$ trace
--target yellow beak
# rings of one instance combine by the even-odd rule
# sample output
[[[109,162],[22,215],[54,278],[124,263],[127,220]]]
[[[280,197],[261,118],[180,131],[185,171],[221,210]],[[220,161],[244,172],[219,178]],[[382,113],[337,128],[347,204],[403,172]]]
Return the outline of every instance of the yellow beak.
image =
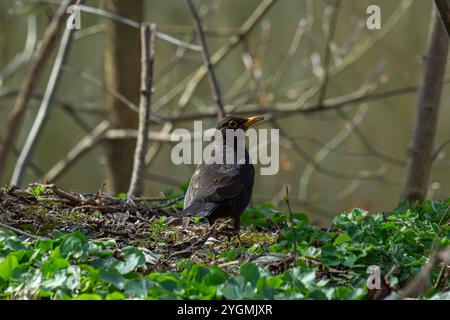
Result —
[[[265,119],[261,116],[254,116],[246,119],[246,121],[243,125],[244,129],[246,129],[251,126]]]

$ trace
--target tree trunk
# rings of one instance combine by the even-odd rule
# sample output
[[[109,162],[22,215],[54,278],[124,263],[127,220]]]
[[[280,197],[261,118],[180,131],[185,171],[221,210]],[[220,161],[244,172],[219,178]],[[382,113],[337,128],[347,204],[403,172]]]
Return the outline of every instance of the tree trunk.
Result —
[[[402,197],[410,202],[417,201],[423,201],[426,197],[431,170],[434,157],[434,142],[437,126],[440,100],[446,68],[449,43],[448,36],[443,24],[435,10],[433,11],[428,47],[426,56],[424,62],[424,69],[421,86],[418,96],[416,123],[408,153],[408,159],[405,182]]]
[[[448,35],[450,38],[450,0],[435,0],[436,6],[438,10],[443,23],[446,29]]]
[[[105,80],[108,87],[124,96],[135,105],[139,104],[140,72],[140,30],[110,19],[107,23],[107,34],[105,58]],[[108,191],[112,193],[126,192],[130,182],[135,144],[135,140],[108,141],[106,145],[107,163],[107,169],[106,178]],[[107,98],[108,118],[112,128],[129,128],[136,129],[138,122],[138,114],[132,110],[112,95],[108,94]],[[125,1],[121,0],[109,0],[105,2],[107,10],[115,14],[138,22],[142,22],[144,8],[142,0]]]

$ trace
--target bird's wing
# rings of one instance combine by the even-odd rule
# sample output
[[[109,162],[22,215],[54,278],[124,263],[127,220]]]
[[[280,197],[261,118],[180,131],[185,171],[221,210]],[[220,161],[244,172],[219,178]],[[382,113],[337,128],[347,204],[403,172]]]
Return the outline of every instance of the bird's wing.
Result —
[[[210,165],[200,164],[196,170],[191,180],[185,199],[184,208],[186,208],[196,201],[205,202],[220,202],[234,198],[252,186],[254,177],[253,165],[251,169],[243,166],[210,164]]]

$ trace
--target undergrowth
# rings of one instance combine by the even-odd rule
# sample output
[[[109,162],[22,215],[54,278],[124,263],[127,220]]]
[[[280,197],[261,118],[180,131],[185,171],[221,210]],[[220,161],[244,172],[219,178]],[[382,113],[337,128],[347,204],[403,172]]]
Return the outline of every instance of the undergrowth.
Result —
[[[258,299],[367,299],[372,296],[367,290],[368,266],[378,266],[387,283],[383,283],[386,294],[379,297],[390,299],[400,297],[402,289],[416,277],[433,254],[450,246],[450,199],[408,206],[405,202],[392,211],[372,215],[359,208],[336,216],[329,228],[323,229],[310,224],[307,215],[293,212],[289,215],[266,203],[250,207],[243,216],[242,246],[238,246],[235,239],[220,240],[223,232],[220,226],[216,232],[205,236],[208,229],[201,221],[191,221],[188,229],[194,242],[187,235],[179,236],[185,226],[173,222],[171,217],[157,217],[148,223],[148,242],[118,241],[111,237],[103,239],[81,231],[53,229],[48,239],[37,239],[2,228],[0,232],[0,297],[4,299]],[[428,276],[430,285],[423,294],[424,298],[450,298],[448,270],[439,262]],[[37,190],[34,197],[41,197],[42,190]]]

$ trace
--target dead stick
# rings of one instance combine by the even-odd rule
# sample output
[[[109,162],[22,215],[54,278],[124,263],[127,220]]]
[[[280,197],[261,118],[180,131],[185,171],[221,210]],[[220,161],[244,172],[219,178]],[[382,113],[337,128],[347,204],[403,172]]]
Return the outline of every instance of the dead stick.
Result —
[[[43,237],[31,234],[19,229],[3,223],[1,221],[0,224],[0,228],[9,230],[14,232],[17,234],[28,237],[33,239],[40,240],[47,240],[48,238]]]
[[[204,64],[208,71],[210,85],[212,92],[213,97],[216,103],[218,110],[218,118],[221,119],[225,117],[225,113],[223,104],[221,98],[220,88],[214,70],[208,50],[203,29],[200,18],[191,0],[187,0],[188,5],[195,21],[197,33],[202,47],[202,52]]]
[[[67,192],[59,188],[54,185],[49,185],[49,188],[58,196],[62,198],[64,198],[78,205],[79,205],[84,201],[77,196],[69,192]]]
[[[6,129],[3,143],[0,150],[0,182],[6,170],[6,169],[11,150],[15,144],[24,118],[28,103],[47,59],[49,58],[55,42],[64,24],[67,7],[74,1],[72,0],[64,0],[61,4],[46,31],[42,42],[32,60],[31,65],[22,83],[20,93],[6,123]]]
[[[61,68],[68,55],[73,38],[74,28],[66,28],[63,34],[58,52],[49,78],[44,97],[41,104],[38,112],[22,149],[16,162],[10,184],[13,185],[21,186],[25,172],[31,157],[48,118],[50,114],[61,73]],[[76,5],[80,4],[83,0],[77,0]]]
[[[155,30],[155,24],[144,24],[141,28],[141,93],[139,111],[139,123],[138,134],[135,151],[133,167],[129,190],[128,193],[128,197],[131,198],[141,195],[143,188],[143,172],[145,168],[145,157],[148,146],[148,136],[151,104],[153,73],[154,52]]]

